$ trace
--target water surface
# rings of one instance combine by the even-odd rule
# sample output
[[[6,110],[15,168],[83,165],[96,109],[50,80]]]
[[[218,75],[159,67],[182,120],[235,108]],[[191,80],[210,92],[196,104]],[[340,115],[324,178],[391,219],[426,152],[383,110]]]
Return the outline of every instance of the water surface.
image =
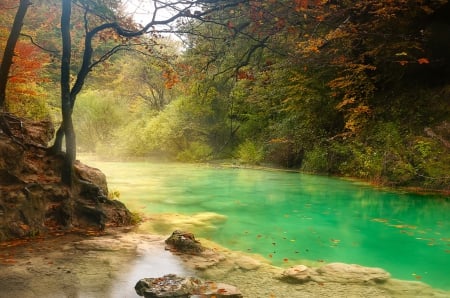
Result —
[[[423,281],[437,288],[450,289],[449,277],[450,271],[450,206],[448,197],[426,196],[379,190],[361,183],[325,177],[278,171],[268,171],[180,164],[140,162],[102,162],[86,160],[87,164],[100,168],[107,175],[110,190],[118,190],[122,201],[130,208],[152,218],[150,229],[162,233],[168,233],[176,228],[191,228],[198,236],[210,239],[230,249],[260,254],[277,265],[287,266],[298,263],[343,262],[385,268],[394,278]]]

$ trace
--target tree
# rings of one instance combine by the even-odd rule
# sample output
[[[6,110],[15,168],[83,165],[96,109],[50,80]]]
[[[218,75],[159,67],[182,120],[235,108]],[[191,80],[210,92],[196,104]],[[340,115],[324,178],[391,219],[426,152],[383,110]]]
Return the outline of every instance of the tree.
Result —
[[[70,20],[72,2],[67,0],[62,2],[61,28],[63,44],[63,50],[61,68],[61,95],[62,123],[57,132],[55,142],[50,151],[58,152],[62,151],[62,142],[64,135],[66,140],[66,150],[64,166],[62,172],[62,181],[68,185],[72,184],[73,163],[76,157],[75,135],[72,120],[72,114],[77,96],[84,86],[87,75],[97,65],[121,50],[130,48],[130,44],[119,44],[113,47],[93,60],[95,38],[105,39],[106,35],[114,39],[123,38],[130,40],[149,33],[155,35],[159,32],[166,32],[167,29],[157,29],[157,26],[169,25],[178,20],[186,18],[193,18],[204,21],[206,16],[220,10],[236,6],[245,2],[241,0],[229,1],[217,1],[213,2],[207,1],[168,1],[164,2],[154,1],[154,11],[151,21],[138,30],[127,18],[123,18],[121,24],[115,15],[104,15],[93,22],[88,16],[89,12],[98,17],[102,10],[108,14],[112,13],[111,9],[99,2],[93,1],[81,1],[80,5],[85,10],[84,25],[85,33],[82,62],[75,81],[72,87],[70,87],[71,44],[70,33]],[[161,19],[156,18],[162,9],[169,9],[175,12],[174,15]],[[190,13],[192,8],[204,6],[204,10],[195,14]],[[90,22],[94,23],[94,27],[90,29]],[[110,19],[114,20],[110,22],[103,22]]]
[[[72,115],[73,107],[70,89],[70,76],[71,54],[71,40],[70,31],[71,7],[72,3],[71,0],[62,0],[61,26],[62,46],[63,49],[61,63],[61,77],[60,81],[61,89],[61,95],[62,125],[64,134],[66,138],[66,152],[61,177],[62,182],[68,185],[71,185],[73,180],[72,173],[73,175],[73,163],[76,157],[76,147],[75,134],[72,119]]]
[[[7,122],[4,118],[4,109],[6,93],[6,88],[8,81],[9,72],[13,61],[14,51],[18,39],[20,34],[23,23],[24,18],[28,9],[29,5],[31,5],[31,1],[27,0],[21,0],[15,17],[11,31],[6,44],[1,65],[0,66],[0,127],[7,135],[12,136],[12,134],[8,126]]]

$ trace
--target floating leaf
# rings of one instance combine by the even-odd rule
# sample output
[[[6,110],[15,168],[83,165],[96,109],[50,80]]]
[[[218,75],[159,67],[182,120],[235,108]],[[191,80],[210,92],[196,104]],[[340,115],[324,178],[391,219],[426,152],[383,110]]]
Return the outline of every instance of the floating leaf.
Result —
[[[375,218],[371,220],[371,221],[383,223],[387,223],[388,221],[388,219],[380,218]]]

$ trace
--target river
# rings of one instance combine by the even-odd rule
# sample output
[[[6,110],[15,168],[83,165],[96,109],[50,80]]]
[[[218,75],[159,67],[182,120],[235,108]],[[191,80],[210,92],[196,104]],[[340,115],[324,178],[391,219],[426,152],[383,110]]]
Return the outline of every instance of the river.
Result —
[[[340,179],[282,171],[249,169],[173,163],[137,162],[104,162],[82,156],[82,161],[101,170],[106,174],[110,191],[120,192],[120,199],[133,211],[141,213],[148,220],[140,227],[149,232],[169,234],[175,229],[185,229],[194,232],[196,236],[212,240],[229,249],[259,254],[278,266],[288,266],[300,263],[315,265],[322,263],[337,262],[354,263],[371,267],[380,267],[390,272],[395,279],[418,280],[440,289],[450,290],[448,279],[450,272],[450,197],[413,194],[389,190],[376,189],[364,183]]]

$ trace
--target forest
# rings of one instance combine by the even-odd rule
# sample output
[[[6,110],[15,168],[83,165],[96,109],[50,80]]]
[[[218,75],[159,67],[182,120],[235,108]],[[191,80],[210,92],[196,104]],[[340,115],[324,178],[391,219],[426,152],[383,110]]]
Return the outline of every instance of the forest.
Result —
[[[293,169],[309,173],[359,178],[380,185],[450,191],[450,5],[447,0],[364,0],[360,1],[306,0],[159,1],[81,0],[67,1],[45,0],[3,0],[0,4],[0,54],[2,58],[1,80],[6,88],[2,95],[1,112],[35,120],[51,120],[61,133],[50,146],[66,150],[69,168],[79,152],[117,159],[156,158],[186,162],[224,161],[247,165],[260,165]],[[19,7],[24,5],[26,10],[8,73],[4,69],[8,52],[12,53],[8,44]],[[64,133],[66,145],[61,144]]]

